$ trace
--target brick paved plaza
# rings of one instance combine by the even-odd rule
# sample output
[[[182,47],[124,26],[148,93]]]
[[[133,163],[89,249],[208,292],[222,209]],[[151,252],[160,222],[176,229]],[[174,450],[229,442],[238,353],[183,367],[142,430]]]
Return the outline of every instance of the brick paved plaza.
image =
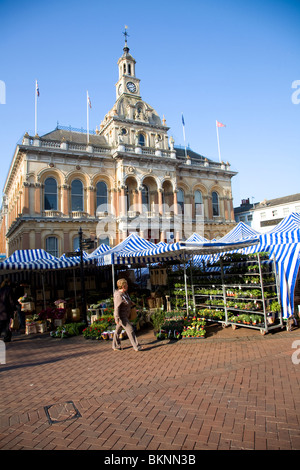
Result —
[[[299,391],[300,369],[300,355],[294,347],[300,347],[300,328],[290,331],[282,330],[262,336],[257,330],[210,327],[206,339],[157,342],[152,330],[140,330],[139,338],[145,349],[140,352],[133,351],[127,339],[123,341],[123,352],[112,351],[111,342],[86,340],[82,336],[65,339],[52,339],[49,334],[35,335],[15,335],[6,348],[6,364],[0,365],[1,387],[0,450],[92,450],[119,451],[142,450],[146,451],[247,450],[300,450],[300,398]]]

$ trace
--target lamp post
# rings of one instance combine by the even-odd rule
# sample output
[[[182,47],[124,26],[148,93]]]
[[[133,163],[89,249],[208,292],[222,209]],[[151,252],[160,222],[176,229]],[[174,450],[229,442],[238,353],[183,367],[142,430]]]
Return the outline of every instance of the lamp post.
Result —
[[[85,284],[84,274],[83,261],[83,256],[82,235],[82,231],[81,226],[78,233],[79,235],[79,239],[80,259],[80,266],[81,286],[81,293],[82,313],[83,321],[86,325],[87,323],[87,312],[86,305]]]
[[[87,323],[87,310],[86,301],[85,280],[84,275],[83,254],[83,248],[88,249],[95,248],[95,244],[97,243],[97,239],[95,238],[94,240],[88,239],[84,239],[83,241],[83,234],[81,226],[78,231],[79,237],[80,261],[80,265],[81,287],[81,293],[82,313],[83,321],[86,325]]]

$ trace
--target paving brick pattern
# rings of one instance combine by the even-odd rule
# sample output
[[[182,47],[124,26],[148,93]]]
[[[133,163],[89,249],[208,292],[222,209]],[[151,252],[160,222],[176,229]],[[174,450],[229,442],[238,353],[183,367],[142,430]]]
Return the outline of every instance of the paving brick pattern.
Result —
[[[157,342],[152,331],[139,331],[139,338],[144,347],[142,352],[134,352],[127,339],[123,341],[123,351],[112,351],[110,342],[86,340],[82,337],[55,340],[47,334],[31,336],[15,335],[6,350],[6,364],[0,365],[1,396],[0,409],[0,450],[128,450],[167,451],[226,450],[300,450],[300,396],[299,392],[300,364],[293,362],[292,355],[300,360],[300,328],[289,332],[282,330],[263,336],[256,330],[212,327],[206,339]],[[299,340],[299,356],[293,346]]]

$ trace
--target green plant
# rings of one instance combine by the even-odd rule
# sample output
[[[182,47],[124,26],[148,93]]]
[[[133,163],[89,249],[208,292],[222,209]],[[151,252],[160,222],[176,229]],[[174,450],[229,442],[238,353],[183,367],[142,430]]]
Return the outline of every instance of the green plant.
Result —
[[[253,324],[257,324],[261,323],[261,317],[260,315],[252,314],[250,315],[250,319]]]
[[[236,323],[238,320],[238,316],[234,315],[231,316],[227,319],[231,322]]]
[[[273,301],[270,305],[270,312],[279,313],[281,312],[281,306],[279,302],[275,301]]]
[[[161,328],[165,320],[165,315],[166,315],[164,310],[157,309],[151,316],[150,319],[151,322],[155,331],[159,331]]]
[[[76,336],[80,335],[85,327],[85,323],[70,323],[59,327],[54,331],[50,332],[51,337],[56,338],[67,338],[72,336]]]

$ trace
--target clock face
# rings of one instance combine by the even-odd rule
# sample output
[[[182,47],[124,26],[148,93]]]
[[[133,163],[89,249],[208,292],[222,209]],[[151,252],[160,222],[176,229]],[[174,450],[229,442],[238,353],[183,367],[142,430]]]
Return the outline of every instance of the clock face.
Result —
[[[136,91],[136,87],[134,83],[132,82],[128,82],[127,84],[127,88],[130,92],[134,93]]]

